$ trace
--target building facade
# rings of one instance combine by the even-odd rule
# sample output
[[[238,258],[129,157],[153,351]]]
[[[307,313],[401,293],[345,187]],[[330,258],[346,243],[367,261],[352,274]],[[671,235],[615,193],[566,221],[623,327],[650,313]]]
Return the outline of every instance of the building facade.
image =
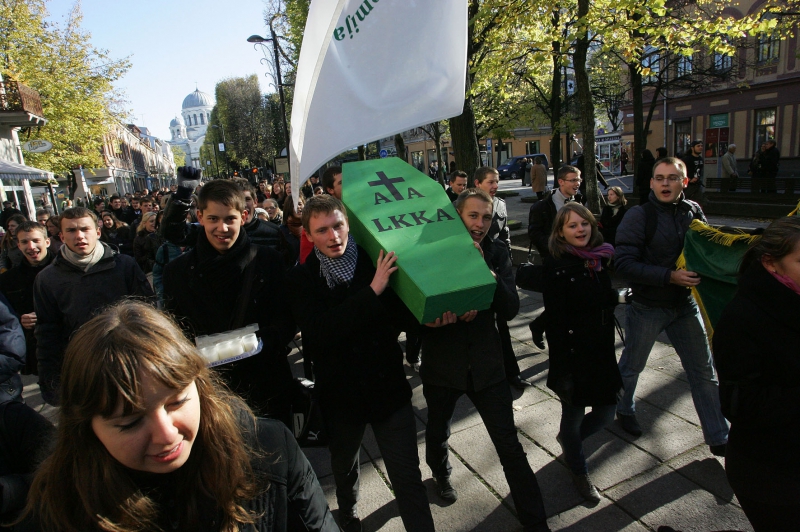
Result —
[[[180,116],[176,116],[170,123],[171,139],[168,144],[179,147],[186,153],[186,163],[197,168],[201,168],[200,149],[204,142],[206,133],[209,123],[211,112],[214,106],[214,101],[212,96],[197,89],[186,96],[183,102]]]

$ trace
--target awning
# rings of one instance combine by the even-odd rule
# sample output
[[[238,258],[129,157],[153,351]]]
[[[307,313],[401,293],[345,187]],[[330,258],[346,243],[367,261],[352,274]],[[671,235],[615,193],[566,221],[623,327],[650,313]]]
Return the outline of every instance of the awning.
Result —
[[[0,179],[38,179],[45,180],[54,178],[54,174],[51,172],[9,161],[0,160]]]

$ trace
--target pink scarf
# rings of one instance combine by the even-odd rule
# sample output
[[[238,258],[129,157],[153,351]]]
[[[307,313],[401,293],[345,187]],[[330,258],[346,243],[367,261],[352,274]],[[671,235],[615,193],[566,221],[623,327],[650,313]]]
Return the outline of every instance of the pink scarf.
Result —
[[[594,248],[576,248],[568,244],[565,248],[567,252],[580,258],[586,260],[586,267],[591,270],[598,272],[602,270],[602,259],[611,259],[614,255],[614,247],[610,244],[604,243]]]
[[[800,296],[800,286],[793,279],[789,277],[768,269],[767,271],[777,280],[782,284],[796,293]]]

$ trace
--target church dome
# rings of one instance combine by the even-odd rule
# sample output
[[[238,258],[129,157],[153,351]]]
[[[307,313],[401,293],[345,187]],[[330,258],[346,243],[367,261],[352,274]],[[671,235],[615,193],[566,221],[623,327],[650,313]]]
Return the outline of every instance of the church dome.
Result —
[[[212,96],[204,92],[199,91],[197,88],[194,92],[189,94],[184,100],[182,105],[182,109],[198,107],[214,107],[214,102]]]
[[[170,127],[184,126],[184,122],[182,118],[180,116],[176,116],[170,123]]]

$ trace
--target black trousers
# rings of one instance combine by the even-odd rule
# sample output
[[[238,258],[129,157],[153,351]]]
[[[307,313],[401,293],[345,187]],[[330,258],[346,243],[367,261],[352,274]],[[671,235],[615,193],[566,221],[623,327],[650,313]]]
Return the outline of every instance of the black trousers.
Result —
[[[508,322],[500,317],[496,317],[496,323],[501,342],[502,352],[506,378],[511,379],[519,376],[521,370],[520,370],[512,344],[510,334],[510,330],[508,326]]]

